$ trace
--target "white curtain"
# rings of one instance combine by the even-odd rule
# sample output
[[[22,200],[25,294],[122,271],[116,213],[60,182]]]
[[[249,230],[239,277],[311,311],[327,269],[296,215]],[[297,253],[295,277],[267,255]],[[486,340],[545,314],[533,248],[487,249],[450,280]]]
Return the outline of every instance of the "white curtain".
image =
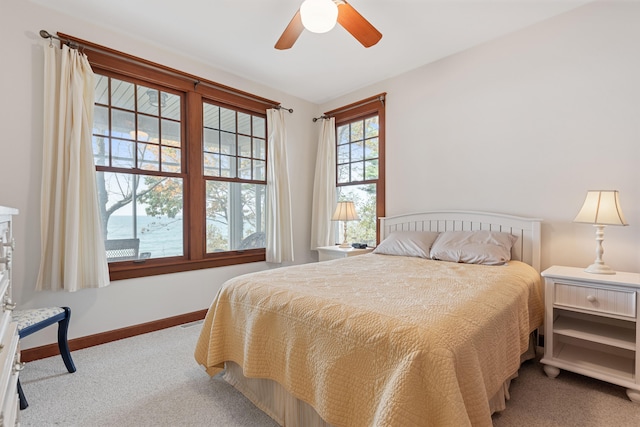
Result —
[[[335,141],[335,118],[331,117],[323,120],[319,138],[316,163],[313,194],[311,233],[311,249],[314,250],[318,247],[333,245],[335,243],[334,226],[331,221],[331,218],[336,205],[336,164]]]
[[[92,148],[92,135],[94,92],[94,75],[86,56],[65,45],[61,49],[47,42],[44,48],[44,125],[41,206],[41,260],[36,290],[75,291],[85,288],[95,288],[109,285],[109,275],[98,208]]]
[[[284,111],[277,109],[268,109],[267,114],[267,124],[269,131],[268,143],[267,172],[266,258],[266,262],[279,263],[294,260],[293,245],[292,219],[289,182],[288,165],[286,153],[286,133],[284,119]]]

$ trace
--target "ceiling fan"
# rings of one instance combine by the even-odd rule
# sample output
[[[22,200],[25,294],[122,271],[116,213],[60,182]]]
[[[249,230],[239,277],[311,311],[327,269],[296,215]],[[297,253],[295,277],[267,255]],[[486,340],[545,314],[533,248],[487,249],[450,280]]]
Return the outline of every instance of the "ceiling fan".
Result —
[[[381,33],[349,4],[343,0],[305,0],[300,7],[276,43],[275,48],[281,50],[288,49],[292,47],[304,29],[318,33],[323,33],[332,29],[337,22],[363,45],[368,48],[376,44],[382,37]]]

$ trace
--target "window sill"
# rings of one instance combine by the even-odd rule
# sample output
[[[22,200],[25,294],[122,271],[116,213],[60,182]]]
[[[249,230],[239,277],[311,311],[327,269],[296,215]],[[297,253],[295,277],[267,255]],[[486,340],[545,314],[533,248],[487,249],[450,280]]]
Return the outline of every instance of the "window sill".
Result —
[[[265,250],[248,250],[241,253],[237,252],[230,253],[223,255],[216,254],[207,258],[198,260],[180,260],[169,262],[165,260],[146,260],[143,262],[136,262],[132,261],[113,263],[109,264],[110,280],[113,281],[173,273],[226,266],[265,261],[266,260]]]

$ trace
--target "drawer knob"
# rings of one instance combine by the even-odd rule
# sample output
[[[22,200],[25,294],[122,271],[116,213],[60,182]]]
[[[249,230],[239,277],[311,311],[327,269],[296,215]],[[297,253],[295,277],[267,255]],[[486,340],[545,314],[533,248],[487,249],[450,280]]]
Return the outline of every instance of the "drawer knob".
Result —
[[[588,299],[586,300],[592,303],[596,301],[597,300],[595,296],[591,295],[589,295],[585,298]]]

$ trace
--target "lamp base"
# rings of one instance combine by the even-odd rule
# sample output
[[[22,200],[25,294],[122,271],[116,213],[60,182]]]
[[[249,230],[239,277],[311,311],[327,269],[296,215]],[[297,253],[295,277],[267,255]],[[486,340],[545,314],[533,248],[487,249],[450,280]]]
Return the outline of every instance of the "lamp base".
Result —
[[[594,263],[587,267],[584,271],[589,273],[596,274],[616,274],[616,272],[610,268],[610,267],[603,263]]]
[[[339,245],[339,248],[351,248],[351,245],[347,242],[345,241]]]

